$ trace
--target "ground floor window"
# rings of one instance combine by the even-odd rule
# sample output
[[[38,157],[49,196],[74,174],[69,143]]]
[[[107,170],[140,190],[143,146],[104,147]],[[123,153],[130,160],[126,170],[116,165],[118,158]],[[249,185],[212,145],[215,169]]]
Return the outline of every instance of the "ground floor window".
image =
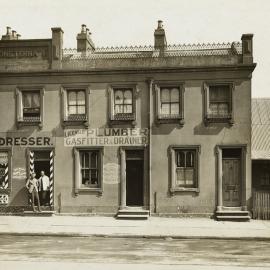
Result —
[[[170,187],[171,192],[180,191],[198,191],[198,187],[199,187],[198,183],[199,161],[199,146],[172,146],[170,151],[171,155],[171,189]]]
[[[103,147],[96,147],[94,148],[74,148],[75,162],[75,192],[76,196],[80,191],[95,191],[102,192],[102,173]]]
[[[100,183],[99,178],[100,172],[99,174],[100,169],[98,159],[99,161],[99,151],[93,150],[94,151],[85,150],[84,151],[80,151],[80,155],[81,177],[81,186],[84,187],[92,187],[96,188],[100,186]]]
[[[8,189],[9,185],[9,164],[8,151],[0,151],[0,189]]]

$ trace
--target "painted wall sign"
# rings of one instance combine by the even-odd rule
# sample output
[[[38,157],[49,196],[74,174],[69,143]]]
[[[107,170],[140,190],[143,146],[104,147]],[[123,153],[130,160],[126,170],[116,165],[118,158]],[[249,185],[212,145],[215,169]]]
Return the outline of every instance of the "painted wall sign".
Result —
[[[14,168],[12,176],[12,178],[21,179],[26,179],[27,175],[26,174],[26,169],[24,168],[17,167],[19,168]]]
[[[0,58],[38,58],[42,57],[43,58],[47,58],[48,52],[47,48],[26,48],[22,47],[24,48],[0,48]]]
[[[137,146],[144,145],[148,144],[148,128],[98,128],[96,129],[89,129],[87,130],[83,129],[77,130],[79,129],[71,129],[65,130],[64,137],[64,145],[67,146],[115,146],[120,145],[125,146],[132,145]]]
[[[53,145],[53,142],[51,137],[0,137],[0,146],[49,146]]]

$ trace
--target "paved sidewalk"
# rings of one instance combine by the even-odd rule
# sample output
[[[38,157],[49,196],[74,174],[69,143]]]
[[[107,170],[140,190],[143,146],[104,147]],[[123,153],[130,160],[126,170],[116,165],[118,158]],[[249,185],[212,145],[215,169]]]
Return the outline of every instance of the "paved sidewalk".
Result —
[[[266,239],[270,241],[270,221],[252,220],[249,222],[231,222],[217,221],[206,218],[177,218],[151,217],[147,220],[118,220],[112,217],[97,217],[69,216],[61,216],[56,215],[51,217],[37,217],[15,216],[0,216],[0,234],[35,235],[91,236],[124,237],[161,237],[184,238],[215,238],[238,239]]]

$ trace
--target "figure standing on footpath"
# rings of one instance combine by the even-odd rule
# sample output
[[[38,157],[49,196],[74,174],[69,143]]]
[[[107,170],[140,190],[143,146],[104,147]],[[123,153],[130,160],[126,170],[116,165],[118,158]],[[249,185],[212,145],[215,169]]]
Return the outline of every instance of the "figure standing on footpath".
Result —
[[[50,184],[49,177],[45,175],[45,172],[43,171],[41,171],[40,174],[41,175],[38,181],[39,185],[38,186],[41,202],[41,205],[49,205],[49,190]]]
[[[35,209],[35,199],[37,200],[38,206],[38,212],[40,212],[41,212],[40,205],[40,203],[38,191],[38,180],[36,179],[36,175],[34,172],[29,176],[31,177],[27,180],[26,187],[31,195],[32,201],[32,207],[34,212],[37,212]]]

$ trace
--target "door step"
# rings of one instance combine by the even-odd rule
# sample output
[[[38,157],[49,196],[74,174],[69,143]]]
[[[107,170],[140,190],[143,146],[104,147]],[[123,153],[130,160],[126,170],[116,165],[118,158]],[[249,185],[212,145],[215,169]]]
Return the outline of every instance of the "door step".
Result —
[[[149,210],[147,210],[140,208],[127,208],[125,209],[119,209],[116,217],[119,219],[148,219],[149,215]]]
[[[215,215],[217,220],[220,221],[250,221],[250,215],[249,211],[238,211],[230,210],[232,211],[226,210],[222,211],[216,211]]]
[[[55,211],[47,211],[49,210],[45,211],[47,210],[41,212],[25,211],[23,213],[24,216],[37,216],[42,217],[47,216],[45,217],[49,216],[53,216],[55,213]]]

